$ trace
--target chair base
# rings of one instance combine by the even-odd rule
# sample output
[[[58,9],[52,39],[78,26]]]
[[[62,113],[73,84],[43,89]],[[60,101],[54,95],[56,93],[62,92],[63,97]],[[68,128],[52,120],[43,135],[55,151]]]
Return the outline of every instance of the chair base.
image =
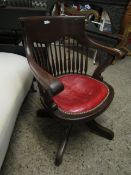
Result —
[[[107,139],[112,140],[114,136],[114,134],[111,130],[107,128],[102,126],[95,121],[96,120],[90,120],[92,121],[88,121],[86,124],[89,130],[94,133]],[[61,141],[60,140],[60,144],[58,148],[55,160],[55,165],[58,166],[62,163],[63,157],[68,141],[72,127],[72,124],[71,124],[67,126],[66,127],[64,133],[64,134]],[[40,117],[44,118],[48,117],[52,117],[43,109],[39,109],[37,112],[37,116]]]
[[[114,133],[109,129],[104,127],[99,124],[94,120],[90,120],[92,121],[87,122],[87,125],[90,131],[94,133],[107,139],[112,140],[114,136]]]
[[[63,157],[66,147],[69,137],[71,129],[72,129],[72,125],[68,126],[65,130],[65,132],[61,142],[60,143],[56,156],[55,163],[56,166],[59,166],[62,162]]]
[[[114,133],[109,129],[104,127],[99,124],[94,120],[92,120],[86,123],[89,129],[89,130],[98,135],[110,140],[112,140],[114,136]],[[62,162],[63,157],[67,144],[70,134],[72,126],[73,125],[71,125],[67,127],[65,131],[64,136],[60,144],[56,155],[55,164],[57,166],[59,166]]]

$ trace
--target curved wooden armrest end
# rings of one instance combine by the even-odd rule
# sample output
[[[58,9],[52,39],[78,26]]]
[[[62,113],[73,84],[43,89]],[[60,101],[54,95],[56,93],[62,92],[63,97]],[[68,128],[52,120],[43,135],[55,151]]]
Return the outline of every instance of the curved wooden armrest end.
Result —
[[[103,81],[102,72],[104,72],[105,69],[110,65],[111,65],[114,59],[114,56],[118,58],[123,58],[123,57],[125,54],[126,53],[116,48],[114,48],[100,44],[96,42],[89,37],[87,35],[87,43],[92,47],[104,50],[106,52],[110,54],[106,56],[109,58],[105,59],[105,61],[100,65],[98,65],[98,66],[95,70],[93,74],[93,77],[101,81]]]
[[[64,89],[64,87],[62,83],[56,78],[54,77],[46,71],[41,68],[38,64],[36,64],[32,58],[28,58],[28,60],[29,64],[34,76],[36,79],[41,85],[45,90],[47,90],[51,97],[52,96],[56,95]]]
[[[93,47],[97,49],[98,47],[98,49],[102,49],[108,53],[115,56],[119,58],[122,58],[123,57],[125,53],[122,51],[116,48],[114,48],[100,44],[101,43],[98,43],[90,38],[89,36],[87,39],[88,40],[88,44]]]

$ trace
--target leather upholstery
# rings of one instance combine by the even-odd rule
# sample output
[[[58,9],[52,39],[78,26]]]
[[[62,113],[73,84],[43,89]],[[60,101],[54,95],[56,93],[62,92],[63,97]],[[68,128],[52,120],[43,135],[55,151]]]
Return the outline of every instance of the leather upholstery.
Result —
[[[103,83],[86,75],[87,76],[83,75],[72,74],[68,75],[64,75],[58,78],[64,85],[64,90],[53,98],[59,109],[66,113],[75,113],[73,114],[79,113],[83,113],[88,112],[91,110],[92,110],[101,104],[107,97],[109,93],[109,90],[107,86]]]

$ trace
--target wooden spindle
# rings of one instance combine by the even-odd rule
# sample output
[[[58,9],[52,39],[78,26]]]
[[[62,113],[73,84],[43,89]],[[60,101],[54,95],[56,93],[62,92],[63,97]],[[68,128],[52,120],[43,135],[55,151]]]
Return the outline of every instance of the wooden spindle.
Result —
[[[63,74],[63,69],[62,56],[62,51],[61,40],[59,40],[59,54],[60,66],[60,73]]]
[[[57,73],[55,74],[59,75],[60,68],[59,63],[58,55],[57,50],[57,46],[55,41],[54,43],[54,47],[55,57],[56,65],[56,69]]]
[[[51,56],[52,67],[54,76],[56,76],[56,70],[54,58],[53,53],[52,46],[53,45],[49,44],[50,58]]]
[[[65,43],[65,37],[63,43],[64,55],[64,62],[63,60],[64,66],[64,72],[67,73],[67,69],[66,60],[66,56]]]

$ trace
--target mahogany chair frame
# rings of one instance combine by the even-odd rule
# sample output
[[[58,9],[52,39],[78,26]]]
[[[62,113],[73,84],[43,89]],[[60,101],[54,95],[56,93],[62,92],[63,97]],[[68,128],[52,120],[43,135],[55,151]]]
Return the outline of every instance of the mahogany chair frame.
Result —
[[[63,156],[67,143],[70,133],[72,127],[75,123],[82,122],[86,124],[90,130],[99,135],[110,140],[114,138],[114,133],[110,130],[102,126],[95,121],[95,118],[107,109],[113,99],[114,95],[114,91],[112,87],[107,83],[103,80],[102,73],[112,62],[112,56],[110,55],[121,57],[122,53],[117,49],[101,45],[102,44],[97,43],[90,38],[85,31],[85,17],[81,16],[62,17],[58,16],[57,17],[53,16],[46,16],[44,17],[32,17],[20,18],[21,23],[23,27],[25,35],[25,47],[26,53],[30,67],[38,83],[40,93],[41,101],[43,105],[43,109],[38,110],[37,113],[39,115],[46,116],[45,112],[49,114],[49,115],[65,124],[65,132],[57,152],[55,161],[55,165],[59,166],[61,164]],[[85,63],[83,61],[79,62],[76,57],[76,65],[73,67],[73,63],[62,61],[64,62],[59,61],[57,58],[56,46],[58,46],[58,51],[61,46],[65,48],[64,44],[65,44],[64,40],[61,40],[64,36],[68,40],[68,44],[70,44],[70,37],[80,42],[81,46],[84,46],[84,48],[92,47],[101,49],[107,52],[109,56],[108,60],[101,65],[97,67],[91,77],[105,84],[109,89],[109,94],[105,101],[93,110],[83,113],[74,114],[70,113],[66,113],[60,110],[57,105],[54,101],[53,97],[58,94],[64,89],[64,85],[59,81],[58,77],[62,75],[73,74],[73,73],[78,74],[88,75],[87,72],[88,58],[84,59]],[[48,59],[47,47],[52,47],[52,42],[53,44],[55,55],[56,60],[51,56],[52,61],[52,65],[49,65]],[[75,46],[71,47],[79,50],[77,43]],[[80,52],[84,53],[87,57],[86,52],[81,50]],[[70,54],[69,45],[67,53]],[[77,66],[80,62],[81,68]],[[68,55],[68,59],[71,60],[69,55]],[[59,38],[60,42],[58,42]]]

